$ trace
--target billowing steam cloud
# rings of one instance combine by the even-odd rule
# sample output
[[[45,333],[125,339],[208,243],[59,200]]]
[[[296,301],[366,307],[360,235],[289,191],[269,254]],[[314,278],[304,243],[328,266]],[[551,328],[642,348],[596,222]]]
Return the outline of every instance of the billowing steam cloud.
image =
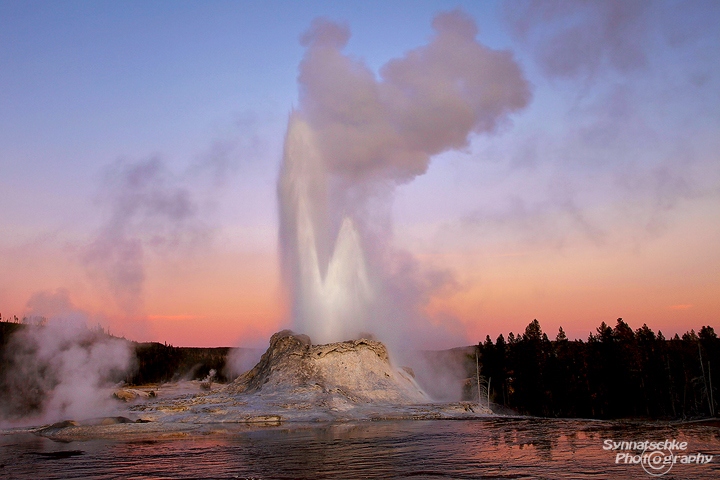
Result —
[[[433,21],[435,34],[429,43],[383,65],[378,78],[363,62],[341,53],[349,38],[348,27],[317,18],[300,40],[307,49],[299,73],[300,104],[290,118],[278,188],[280,208],[280,245],[284,278],[292,300],[292,312],[295,328],[321,342],[343,340],[369,331],[392,343],[406,336],[422,315],[421,306],[442,275],[427,275],[408,254],[395,251],[388,245],[392,235],[389,204],[394,186],[425,173],[433,155],[467,146],[471,134],[490,133],[513,112],[526,106],[530,98],[529,87],[511,53],[491,50],[476,41],[477,28],[472,19],[460,11],[438,14]]]
[[[85,419],[112,413],[117,408],[111,397],[112,385],[124,379],[133,362],[133,354],[129,342],[105,335],[102,330],[88,328],[89,316],[73,307],[67,291],[61,289],[55,292],[38,292],[28,302],[30,318],[47,323],[43,326],[30,325],[13,335],[5,349],[3,364],[6,368],[0,378],[0,419],[9,422],[51,422],[64,419]]]
[[[391,60],[380,69],[380,80],[360,61],[344,55],[342,51],[350,36],[346,27],[320,19],[314,21],[309,31],[300,38],[307,50],[300,67],[300,111],[317,136],[322,157],[328,171],[355,180],[386,178],[401,182],[425,173],[432,155],[467,146],[469,133],[491,132],[506,115],[525,106],[530,98],[528,85],[509,51],[492,51],[476,41],[477,28],[472,19],[458,11],[437,15],[432,24],[436,33],[429,44],[409,52],[402,58]]]

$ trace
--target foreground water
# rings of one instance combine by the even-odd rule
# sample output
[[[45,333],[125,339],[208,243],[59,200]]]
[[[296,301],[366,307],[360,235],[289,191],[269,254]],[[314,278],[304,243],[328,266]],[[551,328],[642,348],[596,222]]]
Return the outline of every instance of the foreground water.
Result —
[[[491,478],[514,479],[546,478],[559,479],[652,478],[640,464],[616,462],[617,455],[625,453],[638,459],[641,451],[603,450],[607,440],[636,442],[674,440],[687,443],[686,449],[671,452],[689,457],[698,453],[714,456],[708,464],[695,457],[692,464],[676,463],[660,479],[720,478],[720,427],[704,424],[637,423],[515,418],[492,418],[483,420],[373,422],[316,426],[298,425],[246,431],[219,425],[210,433],[152,439],[100,440],[58,442],[31,434],[0,435],[0,478],[36,478],[57,479],[152,478],[156,479],[209,478],[299,479],[308,478]]]

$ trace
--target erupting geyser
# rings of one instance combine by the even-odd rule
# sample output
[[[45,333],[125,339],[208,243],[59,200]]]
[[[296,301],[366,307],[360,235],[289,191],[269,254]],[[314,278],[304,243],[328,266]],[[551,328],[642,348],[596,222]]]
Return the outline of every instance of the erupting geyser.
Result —
[[[318,18],[299,39],[306,50],[299,67],[299,103],[289,120],[278,187],[280,219],[279,239],[283,279],[290,298],[293,330],[310,336],[314,342],[324,343],[348,340],[370,332],[391,343],[408,345],[408,337],[418,337],[423,317],[422,308],[436,282],[425,280],[410,255],[392,248],[391,198],[395,187],[425,173],[433,156],[446,151],[468,147],[470,134],[492,133],[508,114],[524,107],[530,99],[529,87],[510,52],[491,50],[476,41],[478,30],[474,20],[460,10],[437,14],[432,23],[435,33],[429,42],[385,63],[375,74],[362,60],[342,53],[350,37],[348,26]]]
[[[239,422],[265,422],[372,419],[467,418],[491,412],[487,408],[464,403],[434,404],[416,382],[412,370],[395,368],[384,344],[362,335],[369,332],[399,351],[424,337],[434,343],[449,328],[424,322],[423,308],[440,282],[437,275],[426,276],[411,254],[392,247],[391,199],[395,187],[427,172],[432,156],[469,146],[471,134],[490,134],[513,112],[525,107],[530,99],[530,87],[510,52],[492,50],[478,42],[475,21],[460,10],[437,14],[432,23],[435,32],[428,43],[387,62],[375,74],[362,60],[342,53],[350,37],[348,26],[317,18],[300,40],[306,50],[299,68],[299,105],[289,118],[278,185],[280,258],[284,284],[289,294],[293,327],[298,336],[286,330],[272,336],[268,350],[256,366],[225,387],[191,396],[153,400],[130,407],[130,412],[166,426],[114,425],[113,432],[163,432],[173,422],[178,430],[192,423]],[[59,426],[44,433],[56,436],[87,435],[89,425]]]
[[[315,342],[328,343],[355,337],[365,330],[369,308],[373,295],[359,234],[351,217],[344,216],[334,242],[326,243],[329,238],[326,230],[330,223],[327,210],[326,170],[316,145],[313,133],[307,123],[294,113],[290,118],[285,145],[283,164],[279,181],[281,254],[286,280],[291,290],[293,320],[298,331],[308,334]]]

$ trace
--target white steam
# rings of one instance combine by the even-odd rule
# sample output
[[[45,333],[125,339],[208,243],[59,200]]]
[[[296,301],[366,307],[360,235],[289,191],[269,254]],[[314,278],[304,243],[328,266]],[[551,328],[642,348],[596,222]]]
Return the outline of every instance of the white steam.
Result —
[[[362,62],[344,55],[341,51],[350,37],[348,28],[321,19],[315,20],[310,29],[300,40],[307,50],[300,67],[300,110],[318,136],[320,150],[325,166],[329,171],[357,181],[369,177],[408,181],[426,171],[432,155],[467,146],[469,133],[492,132],[507,114],[526,106],[530,98],[529,86],[509,51],[493,51],[476,41],[477,28],[472,19],[459,11],[438,14],[432,22],[436,33],[429,44],[407,52],[404,57],[391,60],[380,69],[380,79]]]
[[[4,389],[0,410],[0,418],[10,423],[37,422],[51,422],[67,419],[84,419],[111,414],[116,408],[116,403],[112,398],[112,385],[125,377],[133,362],[133,354],[129,342],[103,334],[101,329],[88,329],[88,315],[75,309],[70,302],[66,291],[60,290],[54,293],[42,292],[34,295],[29,304],[31,316],[48,318],[44,326],[29,325],[13,335],[5,349],[4,364],[6,368],[0,380]]]
[[[369,332],[396,346],[425,336],[436,338],[456,334],[450,325],[431,327],[421,310],[433,291],[453,281],[446,272],[425,271],[411,255],[391,248],[392,226],[389,207],[394,187],[424,173],[433,155],[467,146],[471,134],[490,133],[513,112],[526,106],[530,97],[528,85],[510,52],[492,50],[476,42],[477,26],[460,10],[437,15],[433,21],[434,35],[429,44],[413,50],[381,67],[379,79],[363,62],[341,53],[350,36],[348,27],[317,18],[300,40],[307,49],[299,73],[300,104],[290,117],[278,187],[280,217],[279,240],[284,280],[291,298],[294,327],[317,342],[341,341]]]

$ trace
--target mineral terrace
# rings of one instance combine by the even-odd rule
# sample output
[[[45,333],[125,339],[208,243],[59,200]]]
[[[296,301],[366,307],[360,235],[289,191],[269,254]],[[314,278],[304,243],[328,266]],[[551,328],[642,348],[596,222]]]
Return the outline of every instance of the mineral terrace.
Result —
[[[410,370],[392,366],[385,346],[378,341],[363,339],[313,346],[309,338],[286,330],[273,335],[268,349],[254,368],[227,385],[220,385],[208,391],[170,396],[146,397],[128,407],[123,416],[108,418],[101,422],[64,422],[35,430],[40,434],[56,438],[109,437],[116,435],[183,432],[219,424],[240,424],[252,428],[295,422],[347,422],[377,420],[459,419],[483,417],[493,413],[485,407],[469,402],[449,403],[434,403],[416,383]]]

